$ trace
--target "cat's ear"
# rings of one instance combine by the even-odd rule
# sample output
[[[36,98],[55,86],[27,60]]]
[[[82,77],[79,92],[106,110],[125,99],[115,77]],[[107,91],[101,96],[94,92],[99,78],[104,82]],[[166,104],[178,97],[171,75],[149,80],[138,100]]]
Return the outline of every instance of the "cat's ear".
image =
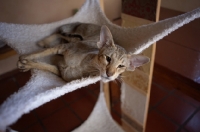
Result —
[[[115,46],[114,43],[112,35],[110,31],[107,26],[103,25],[101,28],[100,35],[100,40],[97,44],[98,48],[101,48],[106,45]]]
[[[136,67],[142,66],[143,65],[149,62],[150,60],[150,58],[146,56],[140,55],[128,55],[127,58],[128,56],[129,66],[127,68],[128,71],[134,71]]]

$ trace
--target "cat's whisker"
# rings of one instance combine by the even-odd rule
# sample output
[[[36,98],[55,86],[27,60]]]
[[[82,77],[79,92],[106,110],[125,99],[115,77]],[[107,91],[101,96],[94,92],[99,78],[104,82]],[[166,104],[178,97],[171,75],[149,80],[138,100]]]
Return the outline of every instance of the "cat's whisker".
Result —
[[[117,79],[111,81],[115,83],[118,84],[116,80]]]
[[[119,75],[115,80],[119,81],[121,84],[120,80],[121,82]]]
[[[120,88],[121,86],[122,81],[121,80],[117,78],[115,81],[116,85],[117,84]]]
[[[120,75],[120,77],[125,77],[123,78],[127,77],[130,77],[132,75]]]
[[[119,77],[117,78],[120,83],[124,82],[123,78],[121,76],[117,76]],[[126,77],[126,76],[125,75],[125,77]]]

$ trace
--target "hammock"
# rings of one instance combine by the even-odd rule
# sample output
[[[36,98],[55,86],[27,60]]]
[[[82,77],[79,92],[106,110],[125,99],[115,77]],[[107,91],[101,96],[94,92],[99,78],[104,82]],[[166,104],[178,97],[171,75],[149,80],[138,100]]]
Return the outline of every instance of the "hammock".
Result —
[[[81,8],[74,16],[60,21],[48,24],[32,25],[20,24],[0,23],[0,40],[5,42],[20,54],[26,54],[41,50],[36,44],[36,42],[47,36],[51,34],[60,26],[65,24],[74,22],[91,23],[99,25],[107,25],[115,39],[115,43],[125,48],[129,52],[136,54],[140,53],[151,45],[155,42],[161,39],[173,31],[195,19],[200,17],[200,8],[197,9],[179,16],[168,19],[155,23],[135,28],[125,28],[112,24],[106,17],[102,11],[99,4],[99,0],[86,0],[85,4]],[[83,78],[79,80],[75,80],[71,82],[66,84],[63,80],[56,76],[51,73],[38,70],[32,70],[32,76],[28,83],[17,92],[10,96],[0,107],[0,131],[5,131],[8,126],[16,122],[23,114],[27,113],[36,108],[44,104],[65,94],[73,91],[77,89],[99,81],[101,77],[93,77]],[[100,124],[99,129],[103,128]]]

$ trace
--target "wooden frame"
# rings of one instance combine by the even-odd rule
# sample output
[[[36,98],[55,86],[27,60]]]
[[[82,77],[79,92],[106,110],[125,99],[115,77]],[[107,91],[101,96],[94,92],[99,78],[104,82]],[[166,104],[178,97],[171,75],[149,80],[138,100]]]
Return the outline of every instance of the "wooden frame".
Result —
[[[148,75],[148,79],[147,77],[146,82],[147,86],[145,88],[147,89],[141,89],[137,87],[134,87],[134,89],[145,96],[146,96],[146,100],[144,114],[144,123],[142,124],[137,121],[138,120],[134,118],[123,110],[123,107],[122,110],[122,127],[125,131],[129,132],[140,131],[145,131],[145,129],[147,118],[149,103],[150,94],[152,78],[154,63],[156,48],[156,43],[149,48],[143,52],[143,53],[151,58],[151,63],[150,61],[149,65],[142,67],[143,70],[139,70],[138,72],[142,72],[141,71]],[[134,27],[143,25],[147,24],[152,23],[152,21],[132,16],[125,14],[122,13],[121,15],[122,19],[122,26],[126,27]],[[110,95],[109,84],[107,83],[102,85],[105,95],[106,102],[109,110],[110,110]],[[155,18],[156,23],[159,19],[160,9],[161,0],[157,0],[156,14]],[[129,84],[130,80],[126,80],[125,78],[125,83]],[[131,72],[130,74],[132,74]]]

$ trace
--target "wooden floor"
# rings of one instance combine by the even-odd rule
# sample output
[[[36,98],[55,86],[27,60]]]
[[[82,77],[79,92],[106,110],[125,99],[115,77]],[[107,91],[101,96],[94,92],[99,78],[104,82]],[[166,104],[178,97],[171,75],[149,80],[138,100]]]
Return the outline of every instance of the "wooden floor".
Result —
[[[146,131],[149,132],[176,132],[174,131],[181,132],[197,132],[200,130],[200,126],[198,125],[200,122],[200,85],[196,83],[181,76],[180,75],[170,71],[167,69],[156,64],[155,65],[153,75],[153,79],[152,83],[150,100],[150,104],[147,122],[147,127]]]

